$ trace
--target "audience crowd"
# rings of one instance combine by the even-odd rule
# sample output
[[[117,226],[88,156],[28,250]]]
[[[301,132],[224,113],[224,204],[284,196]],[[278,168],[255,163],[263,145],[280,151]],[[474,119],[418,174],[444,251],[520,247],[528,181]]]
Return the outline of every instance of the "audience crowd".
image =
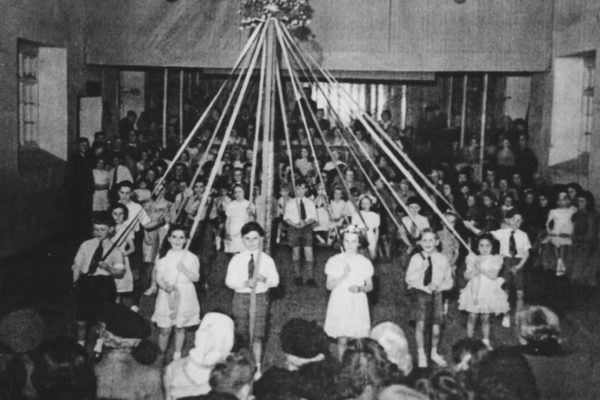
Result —
[[[175,130],[170,128],[164,148],[156,123],[145,122],[132,111],[119,124],[119,135],[110,141],[103,132],[96,133],[93,144],[80,138],[71,183],[77,206],[73,208],[77,231],[87,240],[94,226],[94,239],[82,243],[73,265],[78,305],[79,341],[57,338],[23,350],[0,346],[0,398],[77,399],[251,399],[522,399],[540,399],[533,365],[536,356],[551,356],[561,352],[559,318],[569,309],[570,286],[596,285],[599,220],[592,195],[577,184],[550,184],[537,170],[537,157],[528,146],[527,124],[522,119],[506,123],[491,135],[480,160],[479,138],[471,137],[461,149],[452,139],[440,145],[439,134],[423,134],[422,127],[400,130],[392,124],[389,111],[384,111],[379,125],[424,173],[428,182],[400,173],[359,122],[353,125],[356,140],[312,104],[298,105],[313,108],[320,121],[305,128],[291,113],[291,155],[283,138],[276,143],[273,200],[261,193],[261,156],[253,147],[254,126],[248,107],[243,108],[228,143],[207,148],[211,133],[221,116],[214,110],[202,130],[169,169],[179,147]],[[226,285],[235,291],[234,314],[269,305],[260,295],[279,286],[278,267],[264,276],[252,271],[270,259],[250,246],[251,237],[265,236],[263,229],[248,223],[263,220],[272,201],[271,254],[281,246],[292,247],[293,283],[299,287],[316,287],[314,268],[324,268],[331,296],[325,327],[298,318],[287,321],[279,334],[286,364],[261,370],[262,336],[240,339],[239,318],[211,312],[200,318],[197,295],[211,286]],[[377,291],[375,263],[393,262],[407,282],[402,293],[413,298],[416,347],[412,352],[400,326],[388,321],[371,328],[366,293]],[[458,340],[446,360],[437,347],[444,319],[452,306],[470,314],[464,339]],[[504,327],[516,326],[521,345],[509,347],[490,338],[490,316],[501,315]],[[141,296],[158,294],[152,320],[159,328],[158,344],[149,340],[152,324],[137,313]],[[347,250],[344,257],[333,256],[326,265],[315,265],[313,246]],[[182,356],[183,330],[199,324],[193,350]],[[213,267],[220,252],[231,256],[227,278]],[[244,254],[244,265],[251,269],[238,285],[234,269]],[[359,326],[347,326],[348,313],[361,313]],[[244,294],[257,292],[259,305],[244,304]],[[167,357],[166,350],[174,327],[174,353]],[[227,145],[222,161],[214,163],[220,145]],[[217,180],[207,188],[208,175],[217,168]],[[210,191],[206,207],[197,215],[206,190]],[[482,323],[482,341],[474,329],[479,318]],[[254,329],[267,329],[258,317]],[[337,339],[337,351],[331,351],[332,338]],[[198,226],[192,237],[187,237],[196,221]],[[339,292],[340,287],[361,299]],[[525,306],[534,302],[546,306]]]

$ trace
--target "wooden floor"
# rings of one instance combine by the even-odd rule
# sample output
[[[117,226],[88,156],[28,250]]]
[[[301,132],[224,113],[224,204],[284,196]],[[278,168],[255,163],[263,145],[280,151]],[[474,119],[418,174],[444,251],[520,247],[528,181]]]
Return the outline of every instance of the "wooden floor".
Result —
[[[70,266],[78,244],[71,240],[56,239],[49,243],[5,260],[0,260],[0,312],[22,307],[32,307],[38,310],[46,322],[46,336],[75,335],[74,317],[75,305],[70,289]],[[559,379],[564,382],[567,395],[546,393],[545,399],[600,399],[600,340],[600,297],[596,289],[572,289],[574,305],[561,322],[564,335],[564,344],[568,354],[561,362],[561,367],[546,373],[548,380]],[[284,246],[277,250],[275,258],[284,287],[284,298],[272,301],[270,327],[263,365],[281,364],[283,357],[279,343],[279,330],[289,318],[298,317],[316,321],[321,324],[324,320],[328,296],[323,269],[326,260],[332,253],[327,249],[316,250],[318,288],[295,287],[292,282],[290,250]],[[397,262],[375,262],[377,276],[380,283],[378,301],[371,309],[372,324],[386,320],[396,322],[405,330],[414,352],[413,328],[409,322],[410,308],[403,289],[403,270]],[[456,305],[452,304],[445,324],[441,348],[444,354],[449,355],[449,349],[454,342],[465,335],[466,316],[456,310]],[[218,310],[228,312],[231,306],[231,291],[217,284],[201,296],[202,313]],[[492,344],[516,344],[514,331],[500,327],[500,320],[493,320]],[[225,275],[227,256],[220,254],[213,269],[223,278],[215,280],[221,282]],[[153,307],[154,297],[143,297],[140,312],[149,318]],[[193,330],[189,331],[186,349],[193,343]],[[543,393],[543,382],[539,382]]]

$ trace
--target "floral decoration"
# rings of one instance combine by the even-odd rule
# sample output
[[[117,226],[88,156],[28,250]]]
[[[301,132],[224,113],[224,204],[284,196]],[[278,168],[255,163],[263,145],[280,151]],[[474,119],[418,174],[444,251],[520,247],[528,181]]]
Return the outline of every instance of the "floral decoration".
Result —
[[[304,26],[309,23],[312,16],[313,10],[308,3],[308,0],[241,0],[240,10],[241,18],[240,29],[253,28],[269,17],[273,17],[278,19],[285,24],[288,29],[293,29]]]

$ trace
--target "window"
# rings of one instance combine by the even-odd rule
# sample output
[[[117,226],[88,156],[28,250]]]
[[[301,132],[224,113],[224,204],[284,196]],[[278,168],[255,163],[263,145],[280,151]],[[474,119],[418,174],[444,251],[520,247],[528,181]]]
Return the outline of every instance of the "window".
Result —
[[[67,85],[67,53],[65,48],[51,47],[22,39],[18,39],[17,43],[18,117],[18,140],[19,144],[18,167],[21,172],[37,171],[67,160],[68,146],[68,108]]]
[[[18,85],[19,91],[18,98],[19,110],[18,108],[19,122],[19,144],[21,148],[37,147],[39,140],[39,96],[38,73],[39,62],[38,58],[39,52],[39,47],[29,42],[19,40],[18,45]]]

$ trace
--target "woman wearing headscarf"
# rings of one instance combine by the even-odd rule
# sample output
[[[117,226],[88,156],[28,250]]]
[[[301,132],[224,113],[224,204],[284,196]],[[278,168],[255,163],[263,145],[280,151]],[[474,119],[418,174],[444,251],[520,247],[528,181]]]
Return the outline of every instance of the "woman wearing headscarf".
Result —
[[[218,363],[224,361],[231,351],[234,343],[234,323],[231,318],[221,313],[212,312],[205,315],[195,335],[195,344],[187,357],[176,360],[167,366],[164,377],[165,399],[172,400],[190,396],[196,396],[208,393],[211,389],[209,382],[211,370]]]

